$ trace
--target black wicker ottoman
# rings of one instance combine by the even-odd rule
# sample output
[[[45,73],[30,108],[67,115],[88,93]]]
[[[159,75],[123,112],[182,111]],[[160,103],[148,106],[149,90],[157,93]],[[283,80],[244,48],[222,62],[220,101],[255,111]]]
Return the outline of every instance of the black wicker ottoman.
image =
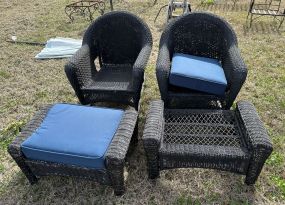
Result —
[[[251,103],[244,101],[238,102],[235,110],[217,110],[171,109],[164,109],[163,101],[153,101],[150,106],[143,136],[143,140],[148,166],[149,178],[155,178],[159,176],[159,170],[194,167],[199,168],[207,168],[233,172],[246,175],[245,183],[249,185],[255,183],[259,175],[266,160],[272,152],[272,144],[262,123],[254,107]]]
[[[56,104],[43,107],[26,126],[15,140],[9,146],[8,151],[32,185],[42,176],[51,175],[72,176],[94,180],[102,184],[112,186],[116,195],[120,195],[124,193],[124,177],[123,172],[125,159],[132,137],[136,139],[137,127],[137,113],[134,108],[129,107],[126,110],[63,104]]]

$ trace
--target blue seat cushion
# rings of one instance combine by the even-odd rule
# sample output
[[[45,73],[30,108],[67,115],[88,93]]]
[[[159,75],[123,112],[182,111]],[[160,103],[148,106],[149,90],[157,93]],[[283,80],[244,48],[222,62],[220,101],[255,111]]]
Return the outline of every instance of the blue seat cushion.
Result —
[[[169,83],[172,85],[191,89],[208,93],[218,95],[224,95],[227,85],[227,81],[222,67],[220,63],[217,59],[214,59],[196,56],[184,54],[176,53],[173,55],[171,69],[169,79]]]
[[[24,155],[29,159],[60,163],[98,169],[105,169],[104,157],[122,118],[124,111],[122,110],[74,105],[66,104],[54,104],[49,110],[46,116],[41,124],[30,137],[27,138],[21,145],[21,149]]]

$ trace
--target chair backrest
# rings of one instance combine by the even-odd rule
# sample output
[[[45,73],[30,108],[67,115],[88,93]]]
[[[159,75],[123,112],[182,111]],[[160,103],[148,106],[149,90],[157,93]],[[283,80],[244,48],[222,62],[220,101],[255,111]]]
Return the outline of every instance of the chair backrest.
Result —
[[[89,27],[85,33],[83,40],[83,44],[87,43],[93,52],[100,56],[101,60],[103,64],[133,64],[135,61],[140,51],[145,44],[151,42],[147,39],[151,39],[151,35],[150,31],[148,27],[141,19],[134,15],[128,12],[114,11],[97,18]]]
[[[193,12],[179,17],[169,24],[162,35],[161,44],[166,43],[167,43],[169,48],[171,57],[172,57],[173,53],[181,53],[194,55],[212,58],[216,58],[222,61],[224,51],[229,48],[230,44],[237,44],[237,39],[235,34],[233,30],[229,24],[224,20],[216,15],[204,12]]]

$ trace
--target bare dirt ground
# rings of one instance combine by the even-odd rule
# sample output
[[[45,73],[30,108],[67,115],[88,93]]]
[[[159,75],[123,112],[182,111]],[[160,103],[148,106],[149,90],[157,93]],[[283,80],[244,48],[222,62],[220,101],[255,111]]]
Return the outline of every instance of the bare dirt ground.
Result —
[[[252,29],[247,30],[245,26],[248,5],[248,1],[240,0],[234,9],[231,1],[221,0],[217,4],[201,7],[198,1],[192,1],[192,10],[204,10],[215,13],[225,18],[232,25],[238,36],[239,46],[249,70],[248,78],[240,94],[238,99],[248,99],[254,103],[274,143],[274,151],[264,168],[255,187],[249,187],[243,184],[243,176],[221,171],[198,169],[182,169],[163,171],[160,178],[155,182],[148,180],[144,154],[141,141],[133,154],[128,161],[126,173],[126,193],[121,197],[114,196],[112,188],[100,185],[95,182],[63,177],[47,177],[40,180],[38,184],[31,186],[6,151],[8,145],[15,136],[18,128],[23,126],[41,106],[48,103],[65,102],[78,103],[74,93],[65,76],[63,68],[66,60],[35,60],[34,57],[43,47],[8,43],[5,41],[15,34],[21,40],[30,40],[44,42],[50,38],[58,36],[62,37],[81,38],[89,22],[80,17],[76,18],[72,24],[64,13],[64,6],[72,1],[66,0],[35,1],[29,0],[24,1],[16,0],[6,1],[0,0],[0,127],[1,131],[0,140],[0,204],[285,204],[285,174],[284,170],[285,134],[285,37],[284,26],[277,32],[276,27],[277,23],[271,18],[262,18],[253,23]],[[158,10],[168,0],[158,0],[157,4],[153,6],[153,0],[123,0],[114,2],[115,10],[127,10],[138,15],[147,22],[151,29],[154,43],[152,52],[146,72],[146,82],[144,86],[142,107],[139,119],[140,123],[139,137],[141,137],[147,108],[150,100],[159,98],[159,93],[155,77],[155,65],[158,49],[159,38],[164,27],[165,19],[164,11],[155,24],[153,20]]]

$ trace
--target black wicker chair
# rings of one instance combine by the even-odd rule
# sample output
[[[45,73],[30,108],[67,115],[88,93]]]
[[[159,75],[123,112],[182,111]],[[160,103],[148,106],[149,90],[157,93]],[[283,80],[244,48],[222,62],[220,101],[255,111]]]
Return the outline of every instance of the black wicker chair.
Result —
[[[152,38],[151,33],[147,25],[140,19],[131,13],[119,11],[114,11],[97,18],[89,27],[85,33],[82,46],[70,60],[65,67],[66,74],[79,100],[83,104],[91,104],[95,102],[116,102],[131,105],[138,109],[141,90],[144,79],[144,72],[152,47]],[[97,57],[101,68],[96,68],[94,61]]]
[[[158,177],[160,170],[179,168],[207,168],[233,172],[246,175],[245,183],[249,185],[255,183],[261,171],[266,160],[272,152],[272,143],[253,105],[245,101],[238,102],[235,110],[185,109],[165,109],[162,101],[158,100],[151,103],[147,117],[143,137],[143,142],[147,159],[149,178],[153,179]]]
[[[247,69],[239,52],[237,38],[231,26],[223,19],[213,14],[202,12],[193,12],[179,17],[171,22],[164,31],[161,37],[159,49],[159,53],[157,61],[156,74],[161,95],[162,100],[164,100],[166,107],[189,108],[212,108],[221,107],[227,109],[231,107],[243,84],[247,75]],[[214,95],[174,86],[168,83],[172,57],[174,53],[181,53],[205,57],[218,59],[223,67],[228,84],[224,97]]]

